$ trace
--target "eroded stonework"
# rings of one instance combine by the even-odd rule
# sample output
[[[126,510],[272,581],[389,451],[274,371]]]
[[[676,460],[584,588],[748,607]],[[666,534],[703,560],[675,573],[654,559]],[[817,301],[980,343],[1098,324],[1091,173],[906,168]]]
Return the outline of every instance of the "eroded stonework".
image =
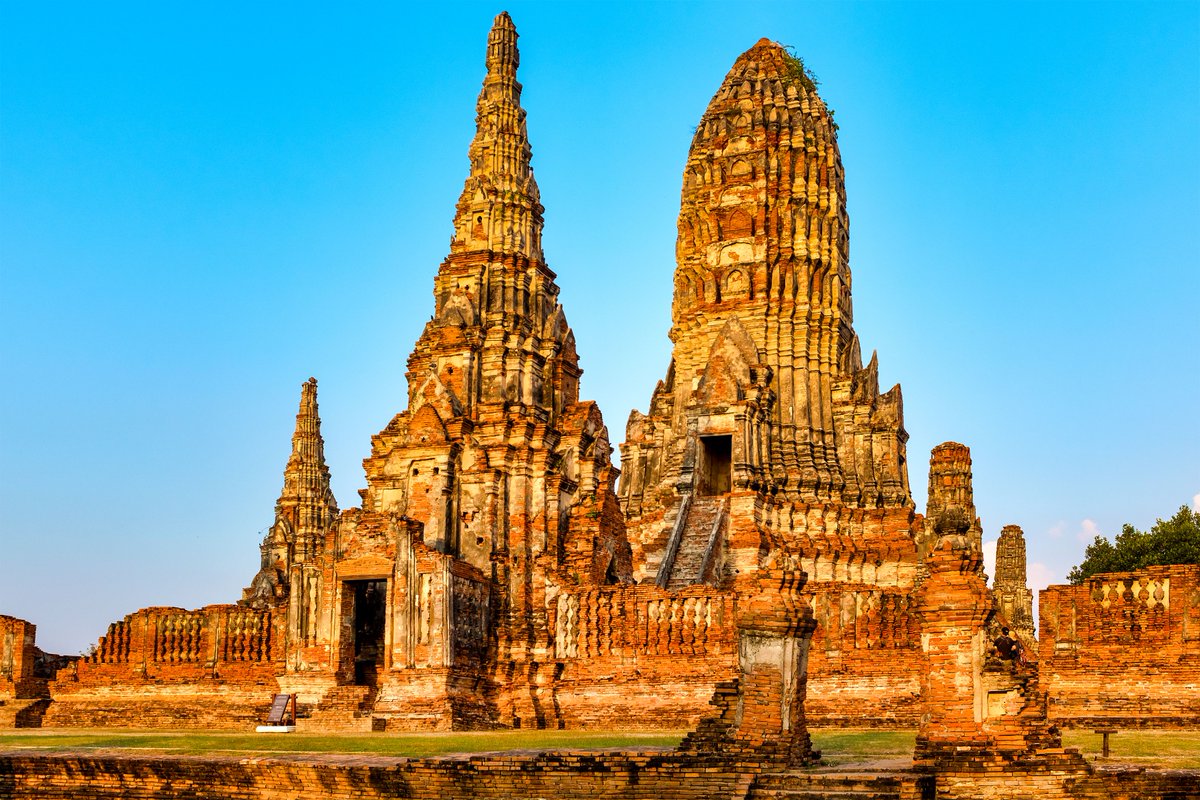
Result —
[[[801,63],[776,43],[763,39],[738,59],[699,122],[685,168],[677,247],[671,366],[653,393],[648,414],[631,413],[622,452],[621,497],[639,576],[670,588],[701,583],[740,593],[765,559],[782,558],[807,571],[809,600],[818,622],[810,665],[810,715],[824,720],[862,717],[914,721],[916,636],[907,601],[918,576],[917,521],[909,491],[900,387],[879,392],[877,357],[864,368],[852,320],[844,175],[832,119]]]
[[[864,366],[852,316],[844,176],[832,118],[802,64],[778,44],[762,39],[737,59],[699,122],[684,172],[672,314],[673,359],[646,412],[630,414],[618,472],[604,421],[595,403],[579,399],[580,358],[542,248],[543,212],[521,100],[516,29],[507,13],[497,16],[489,35],[468,176],[455,209],[450,251],[435,275],[433,314],[408,358],[405,405],[370,442],[360,506],[340,511],[330,489],[314,379],[303,383],[290,456],[257,573],[237,605],[142,609],[111,625],[93,655],[57,675],[46,724],[237,727],[260,720],[275,691],[298,694],[303,728],[331,730],[565,727],[680,728],[701,723],[684,748],[701,759],[718,752],[791,766],[812,759],[806,724],[913,725],[924,719],[928,751],[962,740],[1025,754],[1045,751],[1049,735],[1033,719],[1044,684],[987,667],[980,650],[1002,623],[1033,642],[1021,531],[1010,526],[1000,538],[995,594],[983,582],[981,525],[973,504],[969,450],[949,441],[932,451],[927,515],[917,514],[910,493],[900,387],[879,391],[877,357]],[[1128,619],[1152,622],[1167,643],[1192,630],[1187,578],[1169,576],[1182,627],[1164,624],[1167,580],[1108,590],[1107,598],[1150,599]],[[1041,607],[1052,619],[1056,687],[1078,640],[1080,598],[1058,593]]]
[[[1002,530],[996,546],[996,574],[993,581],[993,587],[996,609],[1007,621],[1012,633],[1028,651],[1036,651],[1037,645],[1032,607],[1033,595],[1027,584],[1027,564],[1025,540],[1022,529],[1015,525],[1005,525]]]

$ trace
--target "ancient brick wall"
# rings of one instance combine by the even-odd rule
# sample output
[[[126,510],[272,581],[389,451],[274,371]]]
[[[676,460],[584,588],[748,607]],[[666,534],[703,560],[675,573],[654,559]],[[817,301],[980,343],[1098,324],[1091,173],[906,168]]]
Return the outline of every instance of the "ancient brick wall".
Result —
[[[708,756],[644,753],[567,752],[546,754],[416,760],[328,756],[322,761],[293,758],[182,757],[0,754],[0,797],[27,800],[155,800],[175,797],[196,800],[331,800],[348,797],[365,798],[404,797],[413,800],[459,800],[524,798],[654,800],[778,800],[795,797],[852,796],[866,800],[915,800],[930,797],[934,778],[938,798],[957,799],[1059,798],[1063,800],[1196,800],[1200,770],[1161,771],[1108,766],[1064,781],[1052,756],[1019,765],[965,761],[961,768],[932,775],[906,772],[866,774],[858,773],[762,772],[761,766]]]
[[[347,797],[404,797],[413,800],[460,800],[550,797],[563,800],[606,797],[653,800],[699,800],[716,797],[744,798],[754,778],[748,767],[710,756],[680,757],[674,754],[568,752],[543,754],[419,760],[397,759],[357,759],[375,764],[361,765],[264,759],[109,758],[84,756],[38,757],[0,755],[0,796],[46,800],[93,800],[182,797],[198,800],[255,800],[284,796],[292,800],[328,800]]]
[[[107,633],[99,639],[94,653],[60,672],[50,688],[53,701],[44,720],[45,726],[124,727],[177,726],[232,727],[261,720],[278,686],[275,678],[283,669],[282,622],[271,612],[234,605],[215,605],[192,611],[170,607],[145,608],[110,625]]]
[[[692,725],[707,711],[715,682],[730,678],[736,668],[736,632],[733,626],[734,596],[706,586],[695,586],[673,593],[648,585],[622,584],[561,591],[552,601],[548,616],[554,645],[550,672],[541,686],[525,686],[512,691],[529,696],[525,721],[535,700],[542,718],[554,727],[607,728],[619,717],[622,726],[656,728]]]
[[[1104,724],[1126,727],[1142,726],[1200,725],[1200,565],[1154,566],[1136,572],[1097,574],[1078,586],[1050,586],[1039,594],[1041,677],[1050,696],[1049,715],[1062,724],[1082,726]]]

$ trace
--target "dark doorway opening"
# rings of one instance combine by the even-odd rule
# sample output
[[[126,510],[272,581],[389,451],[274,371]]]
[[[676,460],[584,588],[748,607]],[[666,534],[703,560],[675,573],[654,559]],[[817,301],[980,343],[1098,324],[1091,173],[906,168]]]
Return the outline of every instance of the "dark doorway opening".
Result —
[[[354,670],[354,682],[358,685],[376,685],[383,667],[387,580],[361,580],[346,582],[346,589],[353,592]]]
[[[697,484],[698,494],[710,496],[728,493],[731,489],[732,457],[732,435],[700,436],[699,471]]]

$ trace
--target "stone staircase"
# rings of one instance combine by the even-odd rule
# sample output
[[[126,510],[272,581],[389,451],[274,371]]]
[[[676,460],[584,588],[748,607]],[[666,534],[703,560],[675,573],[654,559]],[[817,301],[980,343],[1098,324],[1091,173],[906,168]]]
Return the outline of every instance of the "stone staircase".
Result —
[[[375,729],[372,711],[378,692],[377,687],[361,685],[341,685],[329,690],[307,718],[300,718],[297,722],[297,730],[329,732],[350,732],[369,733]]]
[[[921,800],[934,797],[928,777],[905,771],[848,771],[828,772],[791,771],[779,773],[758,774],[745,800]]]
[[[704,580],[703,572],[710,542],[714,540],[714,532],[719,537],[719,527],[724,524],[725,497],[721,496],[695,496],[688,509],[679,544],[666,586],[668,590],[674,591]]]

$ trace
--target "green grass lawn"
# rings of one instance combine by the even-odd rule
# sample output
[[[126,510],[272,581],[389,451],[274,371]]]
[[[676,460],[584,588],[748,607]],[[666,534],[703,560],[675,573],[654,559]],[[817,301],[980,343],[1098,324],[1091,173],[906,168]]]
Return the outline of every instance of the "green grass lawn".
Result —
[[[42,729],[0,731],[0,750],[100,750],[121,749],[146,753],[191,754],[211,753],[226,754],[330,753],[374,755],[385,757],[425,757],[452,754],[516,751],[598,749],[613,750],[677,746],[685,732],[613,732],[533,730],[407,734],[393,733],[325,735],[297,733],[279,734],[150,731]],[[825,763],[836,766],[855,762],[910,759],[915,741],[915,730],[831,729],[812,729],[813,746],[822,751]],[[1200,731],[1138,731],[1128,730],[1111,736],[1111,761],[1163,768],[1200,769]],[[1064,732],[1064,746],[1079,748],[1087,758],[1100,760],[1101,737],[1088,730],[1071,730]]]
[[[822,729],[813,727],[810,731],[814,749],[821,751],[823,763],[833,766],[855,762],[900,759],[911,759],[915,745],[916,729],[888,730],[841,728]]]
[[[72,731],[61,729],[47,729],[40,731],[0,731],[0,749],[66,750],[115,748],[178,754],[215,753],[324,753],[365,754],[396,757],[424,757],[451,754],[531,750],[628,749],[643,747],[676,747],[685,732],[607,732],[536,730],[484,732],[341,734],[280,734],[143,731]]]
[[[1155,731],[1123,730],[1110,736],[1110,754],[1109,761],[1172,769],[1200,769],[1200,731]],[[1077,748],[1090,760],[1105,763],[1101,755],[1103,737],[1090,729],[1064,730],[1063,737],[1064,746]]]

